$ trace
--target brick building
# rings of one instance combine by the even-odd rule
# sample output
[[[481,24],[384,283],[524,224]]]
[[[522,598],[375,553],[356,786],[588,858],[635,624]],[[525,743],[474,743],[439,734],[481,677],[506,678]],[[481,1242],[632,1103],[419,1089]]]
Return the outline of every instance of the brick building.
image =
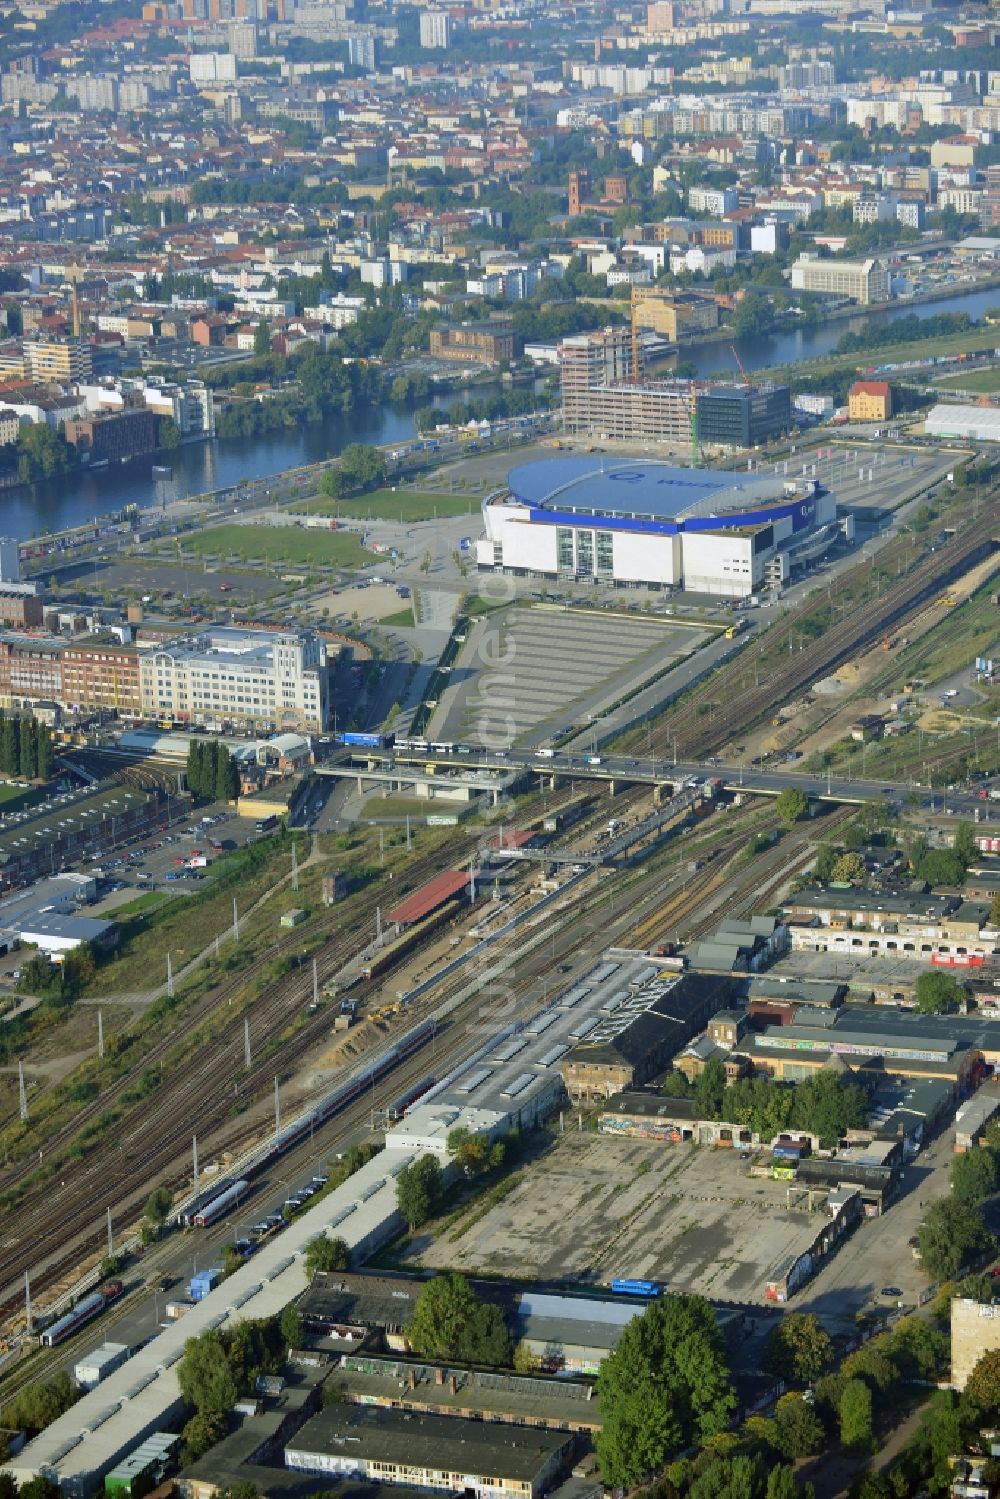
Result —
[[[154,451],[157,446],[158,419],[155,413],[145,408],[134,408],[115,413],[71,420],[65,423],[65,439],[81,451],[89,454],[92,461],[122,461]]]
[[[107,709],[138,714],[141,710],[140,678],[138,652],[135,647],[115,643],[91,642],[65,645],[62,656],[62,701],[67,708],[77,708],[85,712],[97,709]]]
[[[515,359],[517,341],[512,325],[495,322],[483,322],[432,329],[430,335],[430,355],[449,360],[487,365]]]
[[[969,1298],[954,1297],[951,1301],[951,1387],[959,1392],[964,1390],[970,1376],[983,1355],[1000,1349],[1000,1305],[980,1303]]]
[[[18,593],[7,593],[0,590],[0,620],[20,628],[36,628],[43,624],[43,602],[41,596]]]
[[[62,644],[57,640],[10,635],[0,638],[0,707],[27,707],[39,700],[62,701]]]

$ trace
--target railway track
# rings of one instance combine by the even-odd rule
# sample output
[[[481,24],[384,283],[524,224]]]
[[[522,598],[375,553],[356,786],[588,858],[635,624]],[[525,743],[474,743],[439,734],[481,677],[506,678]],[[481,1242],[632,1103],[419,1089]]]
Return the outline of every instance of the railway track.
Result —
[[[24,1161],[0,1176],[0,1190],[21,1189],[16,1216],[32,1228],[21,1240],[7,1236],[0,1251],[0,1313],[18,1299],[24,1271],[29,1269],[38,1288],[68,1274],[90,1248],[103,1242],[103,1213],[109,1203],[120,1223],[138,1216],[151,1184],[183,1185],[187,1174],[177,1174],[195,1133],[217,1151],[237,1143],[248,1144],[246,1123],[226,1127],[226,1118],[269,1090],[274,1073],[292,1071],[329,1032],[329,1017],[321,1012],[279,1041],[313,994],[311,965],[282,976],[263,996],[239,1008],[208,1047],[186,1060],[164,1093],[159,1089],[122,1119],[114,1145],[101,1147],[82,1163],[73,1164],[66,1188],[51,1170],[45,1182],[29,1182],[38,1164]],[[140,1072],[170,1064],[178,1042],[174,1033],[153,1044],[140,1063],[88,1106],[45,1147],[51,1157],[54,1148],[71,1149],[73,1137],[119,1103]],[[321,983],[329,979],[358,953],[360,928],[373,929],[376,908],[383,896],[378,887],[360,897],[351,931],[326,941],[315,953]],[[302,946],[302,936],[294,932],[214,989],[201,1014],[202,1023],[237,1000],[279,956]],[[441,868],[442,854],[437,850],[413,861],[404,869],[407,883],[419,884]],[[254,1034],[268,1038],[248,1071],[244,1064],[244,1019],[248,1014]],[[633,788],[614,801],[616,809],[638,801],[648,792]],[[411,1007],[409,1018],[418,1019],[433,1006],[429,998]],[[370,988],[375,991],[385,981],[383,974]],[[342,918],[332,913],[328,925]]]
[[[674,750],[686,759],[717,750],[765,717],[778,701],[787,700],[836,667],[902,619],[993,549],[999,528],[991,512],[968,522],[934,553],[927,556],[885,588],[878,597],[863,603],[806,647],[790,651],[785,666],[769,665],[751,686],[745,683],[748,671],[745,651],[720,668],[692,694],[661,717],[650,738],[658,753]],[[769,649],[793,644],[797,627],[816,605],[809,600],[771,627],[765,638]],[[889,551],[902,546],[902,538],[886,547],[880,558],[881,568],[897,559]]]

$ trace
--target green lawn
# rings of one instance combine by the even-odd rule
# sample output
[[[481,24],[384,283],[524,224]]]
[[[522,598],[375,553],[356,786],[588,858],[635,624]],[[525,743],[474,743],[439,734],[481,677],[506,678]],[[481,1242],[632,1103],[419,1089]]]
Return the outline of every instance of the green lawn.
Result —
[[[27,788],[8,782],[0,782],[0,813],[6,814],[11,813],[43,799],[46,794],[42,788]]]
[[[199,558],[214,557],[222,561],[233,555],[250,562],[263,559],[270,563],[312,565],[358,566],[373,560],[372,555],[365,551],[357,535],[346,531],[329,531],[288,526],[248,526],[231,524],[208,529],[183,538],[183,551]]]
[[[413,628],[415,623],[412,606],[407,607],[389,615],[381,617],[378,622],[381,627]]]
[[[151,910],[163,905],[165,901],[172,898],[160,891],[146,891],[139,895],[134,900],[114,908],[112,918],[116,920],[144,915]]]
[[[952,387],[982,393],[992,393],[1000,391],[1000,369],[987,369],[985,370],[974,370],[964,374],[949,376],[934,382],[939,387]]]
[[[468,514],[473,517],[480,510],[480,502],[476,497],[442,492],[381,489],[370,494],[339,501],[319,496],[308,501],[308,509],[312,513],[361,519],[381,519],[398,521],[403,523]]]

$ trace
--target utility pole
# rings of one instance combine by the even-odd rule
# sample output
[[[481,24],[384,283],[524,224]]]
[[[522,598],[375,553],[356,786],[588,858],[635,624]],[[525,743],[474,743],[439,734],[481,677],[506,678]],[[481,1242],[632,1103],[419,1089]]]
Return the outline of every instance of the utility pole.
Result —
[[[33,1333],[32,1307],[29,1275],[26,1270],[24,1275],[25,1295],[26,1331],[29,1336]]]
[[[476,877],[475,862],[473,858],[470,861],[470,904],[474,906],[476,898]]]
[[[318,1005],[319,998],[318,979],[318,965],[317,960],[314,956],[312,965],[313,985],[313,1001],[314,1005]]]
[[[103,1060],[104,1056],[103,1014],[101,1009],[98,1009],[97,1019],[98,1035],[98,1051],[99,1059]]]
[[[196,1187],[199,1176],[198,1153],[197,1140],[196,1136],[192,1136],[192,1143],[193,1165],[193,1182]]]
[[[379,905],[376,910],[376,945],[381,947],[382,943],[382,933],[381,908]]]
[[[384,829],[380,828],[379,831],[379,849],[380,867],[384,867]]]
[[[274,1100],[275,1122],[275,1135],[280,1131],[280,1109],[279,1086],[279,1079],[275,1075],[274,1082]]]
[[[233,933],[234,941],[238,941],[239,935],[239,922],[237,900],[234,895],[233,902]]]
[[[244,1029],[244,1049],[245,1067],[248,1071],[251,1066],[251,1052],[250,1041],[249,1018],[245,1016]]]
[[[171,956],[168,950],[166,957],[167,974],[166,987],[167,998],[174,999],[174,985]]]
[[[293,840],[292,849],[292,861],[291,865],[292,883],[292,887],[294,891],[298,891],[299,887],[298,867],[297,858],[297,847]]]
[[[19,1083],[19,1116],[22,1123],[28,1122],[29,1117],[24,1076],[23,1061],[19,1059],[18,1065]]]
[[[107,1206],[107,1250],[109,1259],[113,1257],[113,1243],[112,1220],[111,1206]]]

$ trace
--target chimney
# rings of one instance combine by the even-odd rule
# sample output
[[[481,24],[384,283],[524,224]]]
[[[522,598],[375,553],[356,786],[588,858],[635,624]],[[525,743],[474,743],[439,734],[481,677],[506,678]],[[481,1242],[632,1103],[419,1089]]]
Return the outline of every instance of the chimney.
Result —
[[[449,1377],[448,1384],[449,1390],[452,1396],[457,1395],[457,1378],[454,1374]]]
[[[444,1382],[444,1370],[440,1367],[435,1368],[435,1382],[436,1386],[443,1386]]]
[[[411,1390],[415,1390],[417,1385],[417,1373],[416,1369],[411,1367],[408,1372],[408,1388]]]

